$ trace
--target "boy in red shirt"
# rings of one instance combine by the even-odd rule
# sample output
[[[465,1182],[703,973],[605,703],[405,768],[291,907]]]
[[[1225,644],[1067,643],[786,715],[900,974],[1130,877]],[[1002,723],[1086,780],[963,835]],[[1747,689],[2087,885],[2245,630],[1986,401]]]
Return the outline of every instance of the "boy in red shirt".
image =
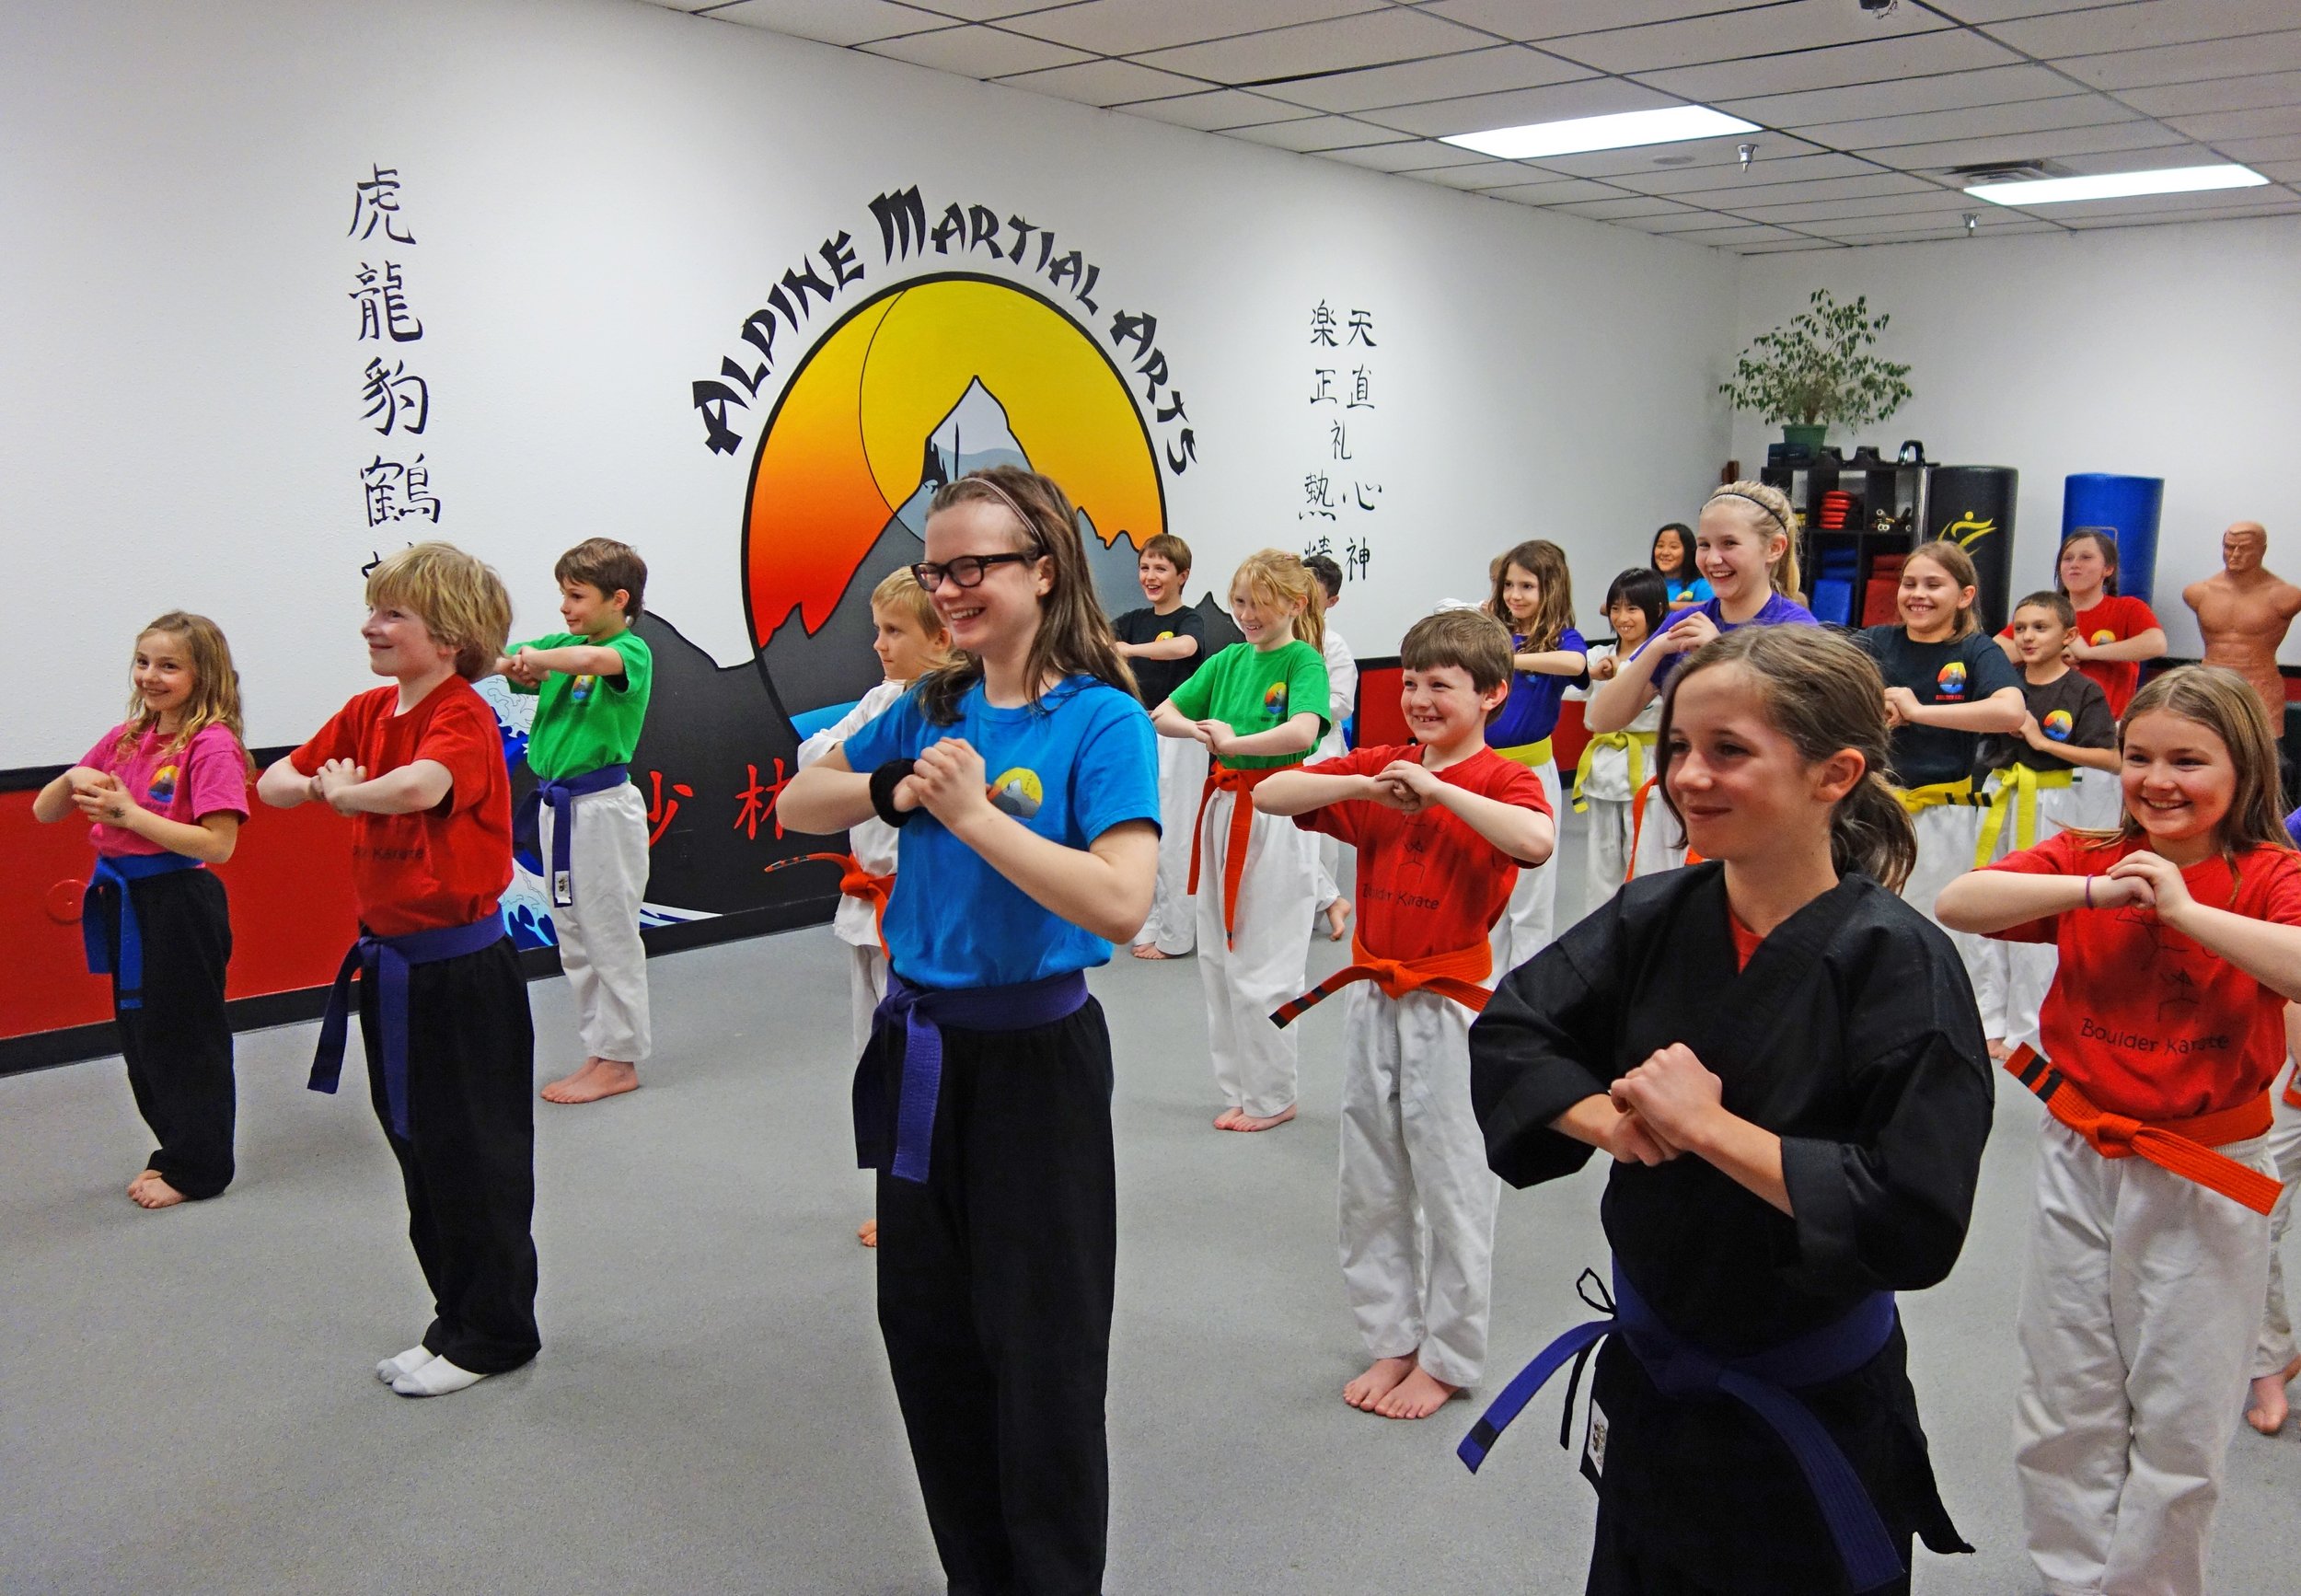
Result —
[[[1278,1024],[1348,984],[1340,1185],[1341,1252],[1346,1291],[1374,1364],[1344,1389],[1351,1405],[1396,1419],[1426,1417],[1480,1375],[1486,1345],[1493,1230],[1499,1190],[1470,1100],[1468,1030],[1495,977],[1487,935],[1509,904],[1519,867],[1543,864],[1555,849],[1555,824],[1539,778],[1486,747],[1484,727],[1509,693],[1511,640],[1494,619],[1474,610],[1446,610],[1417,622],[1402,643],[1402,709],[1419,746],[1369,747],[1266,779],[1253,793],[1256,807],[1357,848],[1358,930],[1351,966],[1273,1016]]]
[[[372,1101],[403,1173],[412,1243],[435,1301],[435,1315],[420,1344],[377,1365],[376,1375],[403,1396],[443,1395],[530,1361],[540,1346],[534,1312],[532,1030],[524,981],[499,912],[499,895],[512,879],[510,781],[493,712],[470,686],[502,654],[512,615],[507,593],[492,570],[449,544],[427,541],[385,559],[368,577],[365,637],[371,670],[396,682],[356,696],[306,743],[262,773],[258,792],[274,807],[320,800],[352,820],[353,882],[363,932],[338,976],[310,1084],[334,1092],[354,970]]]

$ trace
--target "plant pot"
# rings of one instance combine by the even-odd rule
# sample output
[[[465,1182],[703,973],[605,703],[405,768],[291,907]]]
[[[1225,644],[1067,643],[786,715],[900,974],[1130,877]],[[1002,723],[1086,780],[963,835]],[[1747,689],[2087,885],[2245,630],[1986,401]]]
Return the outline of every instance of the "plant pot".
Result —
[[[1821,450],[1828,428],[1826,422],[1809,425],[1785,423],[1783,429],[1784,442],[1794,451],[1800,451],[1809,455],[1818,455]]]

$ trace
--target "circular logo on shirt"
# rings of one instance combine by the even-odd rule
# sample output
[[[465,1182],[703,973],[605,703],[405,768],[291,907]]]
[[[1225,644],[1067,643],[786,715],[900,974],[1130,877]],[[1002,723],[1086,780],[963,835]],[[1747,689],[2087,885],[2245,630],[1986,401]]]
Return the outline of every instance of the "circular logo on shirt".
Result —
[[[572,679],[570,691],[570,700],[574,703],[582,703],[587,700],[594,688],[595,677],[590,675],[577,675]]]
[[[2113,630],[2105,628],[2095,630],[2087,640],[2090,645],[2102,645],[2118,641]]]
[[[1937,675],[1937,698],[1959,698],[1965,693],[1967,686],[1967,674],[1965,665],[1960,662],[1953,660],[1943,666]]]
[[[174,799],[179,774],[178,766],[165,763],[154,772],[147,792],[149,803],[162,806],[171,804]]]
[[[2074,729],[2074,715],[2064,708],[2051,711],[2041,722],[2041,727],[2046,736],[2054,741],[2067,741]]]
[[[991,785],[991,801],[996,807],[1018,818],[1028,819],[1035,815],[1043,800],[1043,788],[1039,776],[1030,769],[1018,767],[1009,769],[999,776]]]
[[[1168,641],[1173,639],[1176,634],[1170,630],[1161,632],[1154,641]]]
[[[1272,683],[1264,695],[1264,709],[1266,715],[1273,720],[1282,720],[1287,716],[1288,703],[1288,687],[1284,681]]]

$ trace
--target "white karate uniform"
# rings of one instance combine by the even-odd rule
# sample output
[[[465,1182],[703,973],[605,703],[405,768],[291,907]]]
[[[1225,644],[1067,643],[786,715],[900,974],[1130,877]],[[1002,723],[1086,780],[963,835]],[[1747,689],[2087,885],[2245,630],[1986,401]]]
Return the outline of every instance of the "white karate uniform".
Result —
[[[1208,750],[1198,739],[1161,736],[1157,740],[1162,830],[1153,905],[1144,924],[1132,940],[1135,947],[1151,945],[1171,957],[1191,953],[1195,937],[1195,914],[1189,885],[1189,866],[1196,817],[1209,763]]]
[[[1606,903],[1629,876],[1636,827],[1629,755],[1626,749],[1606,746],[1594,748],[1581,791],[1585,808],[1586,870],[1584,913],[1592,912]],[[1625,730],[1651,736],[1658,732],[1661,703],[1658,698],[1639,711]],[[1654,748],[1641,748],[1641,777],[1651,777],[1659,768]],[[1617,655],[1617,644],[1599,644],[1587,651],[1590,664]],[[1588,693],[1573,688],[1567,697],[1587,701]]]
[[[1536,868],[1521,864],[1507,910],[1491,930],[1489,938],[1497,974],[1506,974],[1532,958],[1554,939],[1558,871],[1555,852],[1551,861]],[[1535,769],[1554,818],[1566,813],[1564,793],[1555,759]]]
[[[1201,825],[1201,865],[1196,904],[1197,957],[1208,1011],[1210,1056],[1225,1104],[1259,1118],[1277,1115],[1295,1103],[1299,1052],[1296,1029],[1273,1025],[1269,1014],[1306,990],[1311,904],[1317,868],[1312,837],[1289,819],[1257,813],[1252,817],[1233,934],[1227,943],[1223,924],[1223,876],[1233,805],[1253,796],[1220,790],[1209,797]]]
[[[2107,1159],[2051,1117],[2043,1122],[2018,1334],[2025,1368],[2015,1416],[2016,1463],[2031,1559],[2049,1596],[2201,1596],[2226,1453],[2238,1420],[2267,1284],[2269,1220],[2226,1197],[2135,1157]],[[2266,1174],[2272,1166],[2265,1137],[2220,1147],[2222,1155]]]
[[[2296,1183],[2301,1183],[2301,1109],[2287,1102],[2281,1088],[2274,1097],[2274,1120],[2267,1141],[2276,1176],[2284,1185],[2271,1216],[2266,1306],[2250,1371],[2252,1379],[2280,1373],[2298,1356],[2285,1290],[2282,1254],[2292,1215]],[[2289,1074],[2286,1085],[2295,1078]]]
[[[1306,762],[1342,757],[1347,751],[1343,725],[1355,711],[1359,671],[1350,649],[1329,624],[1324,633],[1323,651],[1330,685],[1328,728]],[[1343,896],[1339,885],[1341,841],[1321,833],[1314,838],[1317,870],[1313,908],[1320,915]]]
[[[1645,799],[1642,820],[1635,823],[1630,877],[1634,879],[1681,867],[1684,864],[1688,847],[1681,823],[1663,800],[1658,777],[1650,773],[1642,790]]]
[[[1480,1378],[1487,1346],[1493,1235],[1501,1184],[1487,1166],[1485,1142],[1469,1096],[1469,1009],[1432,991],[1412,992],[1394,1000],[1369,981],[1347,989],[1339,1182],[1340,1251],[1346,1294],[1368,1351],[1374,1358],[1416,1356],[1424,1370],[1449,1385],[1474,1386]]]
[[[572,799],[570,862],[572,903],[550,908],[554,934],[578,1016],[579,1035],[589,1057],[637,1065],[652,1051],[645,946],[641,936],[641,909],[649,875],[649,829],[645,803],[636,783],[627,782]],[[545,804],[539,812],[539,849],[548,874],[556,828],[553,806]]]
[[[1974,869],[1983,811],[1967,804],[1934,804],[1911,815],[1916,840],[1916,858],[1900,896],[1938,927],[1934,906],[1942,889],[1953,879]],[[1977,979],[1985,961],[1984,938],[1942,928],[1956,947],[1971,978]]]
[[[2052,943],[2019,943],[1983,938],[1968,965],[1986,1036],[2003,1039],[2009,1047],[2040,1045],[2039,1015],[2059,960]],[[2114,772],[2073,769],[2071,785],[2037,790],[2034,845],[2066,828],[2113,827],[2119,783]],[[2007,813],[1991,857],[2002,858],[2016,850],[2017,814]],[[1985,789],[1994,796],[2002,783],[2002,773],[1992,772]],[[2107,819],[2100,818],[2105,792],[2110,807]]]
[[[855,1056],[860,1058],[870,1038],[873,1017],[886,990],[887,961],[880,941],[877,912],[870,901],[843,894],[834,913],[833,934],[851,950],[850,992]],[[836,723],[807,738],[797,750],[797,768],[804,770],[898,700],[909,684],[883,680]],[[864,871],[875,875],[894,874],[896,868],[899,832],[875,816],[849,829],[850,851]]]

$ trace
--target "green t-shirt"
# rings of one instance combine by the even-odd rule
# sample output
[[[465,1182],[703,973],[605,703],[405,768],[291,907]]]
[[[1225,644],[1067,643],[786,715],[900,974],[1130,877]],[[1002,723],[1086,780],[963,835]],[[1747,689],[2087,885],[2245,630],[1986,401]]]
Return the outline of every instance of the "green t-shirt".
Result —
[[[1241,735],[1258,734],[1283,725],[1296,713],[1310,712],[1318,716],[1320,737],[1328,730],[1329,682],[1321,651],[1298,639],[1265,653],[1241,642],[1219,652],[1172,692],[1170,702],[1192,721],[1219,720]],[[1300,764],[1309,756],[1306,752],[1277,756],[1225,756],[1220,762],[1235,769],[1274,769]]]
[[[629,628],[605,642],[577,634],[556,633],[511,646],[514,655],[521,646],[547,650],[580,645],[611,647],[624,658],[622,673],[598,677],[550,672],[538,688],[530,688],[508,682],[514,691],[540,695],[526,753],[528,765],[539,778],[556,781],[584,774],[608,765],[629,763],[639,739],[652,688],[652,650]]]

